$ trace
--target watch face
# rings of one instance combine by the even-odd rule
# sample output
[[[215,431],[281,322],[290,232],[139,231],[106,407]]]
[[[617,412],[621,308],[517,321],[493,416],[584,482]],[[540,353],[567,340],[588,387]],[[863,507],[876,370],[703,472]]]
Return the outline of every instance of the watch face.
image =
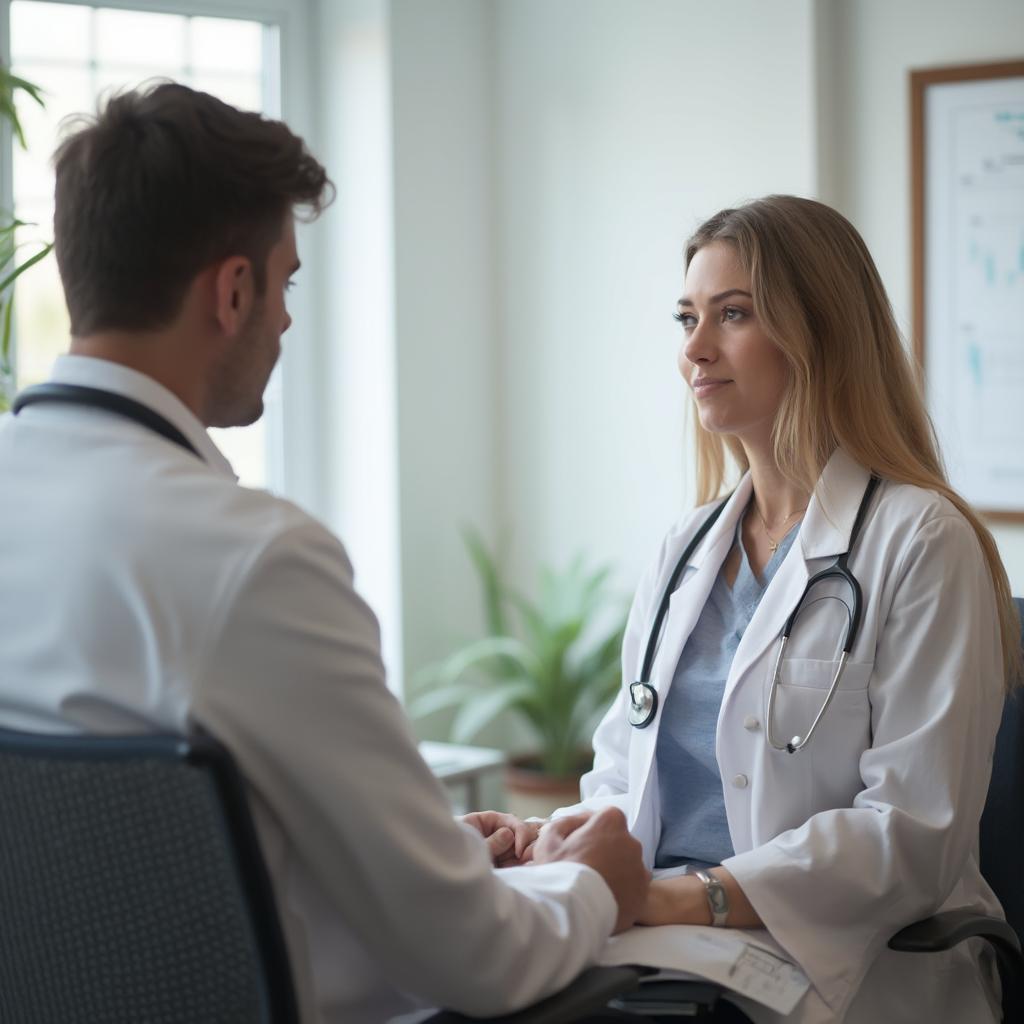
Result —
[[[708,898],[714,913],[725,913],[728,909],[728,903],[725,891],[720,882],[708,887]]]
[[[707,900],[716,924],[722,923],[729,910],[728,898],[725,888],[718,879],[704,871],[699,871],[695,874],[703,882]]]

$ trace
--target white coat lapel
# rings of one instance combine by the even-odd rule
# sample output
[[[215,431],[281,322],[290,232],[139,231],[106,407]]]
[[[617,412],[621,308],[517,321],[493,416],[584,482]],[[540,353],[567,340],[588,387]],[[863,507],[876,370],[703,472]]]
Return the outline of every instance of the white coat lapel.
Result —
[[[689,558],[680,583],[671,597],[662,635],[652,669],[650,683],[658,693],[659,709],[663,709],[665,700],[671,687],[680,654],[702,611],[721,566],[732,544],[738,520],[750,499],[751,485],[748,474],[740,482],[720,516]],[[631,818],[635,820],[646,790],[655,751],[661,715],[661,710],[650,728],[635,731],[632,750],[642,773],[639,785],[634,788],[635,798]],[[658,585],[662,590],[689,540],[705,520],[699,517],[667,561],[665,575]]]
[[[834,558],[847,549],[854,519],[869,476],[868,472],[838,448],[828,462],[811,499],[798,536],[766,590],[738,646],[726,685],[719,722],[720,727],[730,701],[747,672],[763,658],[777,641],[789,616],[797,604],[811,574],[824,566],[808,564],[817,559]],[[770,662],[764,674],[770,671]]]

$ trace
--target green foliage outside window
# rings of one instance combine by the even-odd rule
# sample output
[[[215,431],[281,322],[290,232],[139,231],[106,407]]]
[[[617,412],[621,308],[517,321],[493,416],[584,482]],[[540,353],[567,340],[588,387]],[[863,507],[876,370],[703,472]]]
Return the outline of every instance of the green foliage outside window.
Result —
[[[14,286],[18,277],[47,256],[52,248],[52,244],[47,244],[28,258],[18,262],[18,251],[21,247],[16,240],[18,230],[30,225],[11,216],[0,217],[0,382],[0,412],[9,408],[14,379],[11,350]],[[19,91],[41,106],[44,102],[40,89],[32,83],[12,74],[8,68],[0,66],[0,119],[6,119],[10,126],[13,138],[22,148],[26,148],[25,136],[17,111],[16,96]]]

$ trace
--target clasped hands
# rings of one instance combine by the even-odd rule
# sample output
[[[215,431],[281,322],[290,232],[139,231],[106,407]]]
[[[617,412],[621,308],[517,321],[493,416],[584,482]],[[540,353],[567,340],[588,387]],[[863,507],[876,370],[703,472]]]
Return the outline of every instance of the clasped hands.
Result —
[[[642,862],[640,844],[627,831],[625,817],[617,809],[607,808],[601,811],[577,813],[548,821],[525,822],[507,813],[490,811],[468,814],[460,818],[481,834],[487,844],[495,868],[563,860],[577,861],[593,868],[606,880],[619,905],[616,932],[635,923],[649,925],[680,924],[710,924],[711,915],[703,884],[693,875],[682,875],[653,882]],[[727,889],[730,907],[728,925],[741,928],[763,927],[762,921],[731,873],[721,866],[710,870]]]
[[[632,926],[643,910],[651,877],[643,863],[641,845],[628,831],[625,816],[616,807],[567,815],[548,822],[525,822],[513,816],[499,812],[476,812],[460,818],[483,836],[495,867],[517,866],[534,862],[539,864],[560,861],[580,863],[594,869],[606,882],[617,904],[616,932]]]
[[[498,868],[523,865],[533,860],[534,848],[544,821],[524,821],[513,815],[495,811],[484,811],[463,815],[457,819],[477,830],[484,838],[494,866]]]

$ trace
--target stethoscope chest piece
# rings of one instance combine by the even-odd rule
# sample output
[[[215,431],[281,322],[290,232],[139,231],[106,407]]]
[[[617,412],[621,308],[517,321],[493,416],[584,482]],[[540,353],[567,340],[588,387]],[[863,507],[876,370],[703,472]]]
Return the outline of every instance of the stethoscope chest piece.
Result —
[[[630,705],[628,713],[628,718],[631,725],[637,728],[646,728],[656,716],[658,705],[658,695],[653,686],[645,682],[636,682],[630,685]]]

